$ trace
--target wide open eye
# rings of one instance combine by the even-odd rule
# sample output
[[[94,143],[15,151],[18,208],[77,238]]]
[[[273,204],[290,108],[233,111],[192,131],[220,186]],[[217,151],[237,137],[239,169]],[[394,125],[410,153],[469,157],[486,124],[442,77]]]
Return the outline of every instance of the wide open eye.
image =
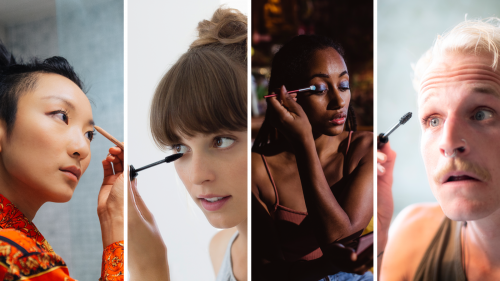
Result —
[[[234,139],[226,137],[217,137],[215,138],[214,139],[214,147],[219,148],[226,148],[232,145],[235,141]]]
[[[493,117],[493,112],[489,111],[491,110],[481,109],[474,114],[473,119],[479,121],[489,119]]]
[[[175,144],[177,145],[172,145],[172,150],[176,153],[185,153],[190,151],[190,148],[188,146],[181,144]]]
[[[430,126],[432,127],[436,127],[440,125],[441,123],[441,119],[436,117],[432,117],[434,118],[430,118],[429,123]]]

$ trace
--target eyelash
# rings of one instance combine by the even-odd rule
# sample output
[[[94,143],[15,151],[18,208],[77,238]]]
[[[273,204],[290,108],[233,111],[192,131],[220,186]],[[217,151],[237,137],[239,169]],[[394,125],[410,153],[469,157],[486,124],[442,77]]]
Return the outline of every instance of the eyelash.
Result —
[[[232,137],[222,136],[217,136],[213,138],[212,146],[213,148],[222,149],[226,149],[232,146],[236,140],[236,139]],[[182,144],[174,144],[167,148],[177,153],[181,153],[181,146],[183,146],[187,148],[189,150],[185,151],[188,152],[192,150],[186,145]],[[233,142],[226,147],[220,148],[218,147],[221,147],[216,144],[216,142],[222,139],[227,139],[233,141]]]
[[[52,115],[63,114],[65,120],[60,120],[66,123],[68,126],[70,117],[69,118],[69,113],[68,111],[64,109],[59,109],[61,110],[57,110],[50,113]],[[93,131],[89,131],[84,134],[89,140],[91,142],[96,134],[96,130],[94,129]],[[89,134],[88,136],[86,135]]]
[[[96,134],[96,130],[94,129],[93,131],[89,131],[84,134],[89,134],[89,136],[87,138],[90,140],[88,141],[92,141]]]
[[[438,116],[434,115],[430,115],[426,117],[421,119],[421,122],[424,127],[429,127],[429,121],[435,118],[438,118]],[[493,113],[491,114],[495,114],[493,110],[488,108],[481,107],[474,110],[471,117],[472,121],[477,119],[473,119],[478,112],[483,111],[487,111]],[[482,120],[476,120],[478,121],[484,121]]]
[[[64,116],[66,120],[60,120],[66,123],[67,125],[69,122],[69,115],[68,111],[64,109],[59,109],[61,110],[57,110],[50,113],[50,114],[54,116],[58,114],[63,114],[63,116]]]

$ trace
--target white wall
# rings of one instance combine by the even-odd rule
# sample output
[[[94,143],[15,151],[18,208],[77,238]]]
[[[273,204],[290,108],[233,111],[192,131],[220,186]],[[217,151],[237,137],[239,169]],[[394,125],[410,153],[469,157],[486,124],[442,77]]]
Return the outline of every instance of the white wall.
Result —
[[[246,0],[232,1],[206,0],[190,1],[135,1],[129,0],[128,5],[128,86],[128,161],[137,168],[161,159],[167,155],[155,146],[149,130],[149,111],[151,99],[158,82],[175,61],[186,51],[191,42],[195,40],[197,23],[203,19],[209,19],[213,13],[221,3],[229,3],[228,7],[235,7],[247,15],[247,4]],[[154,215],[167,247],[172,280],[214,280],[215,278],[208,252],[209,240],[218,231],[208,223],[203,214],[189,197],[176,174],[172,164],[163,165],[141,172],[138,178],[138,188],[147,205]]]
[[[430,190],[422,158],[420,152],[420,140],[421,136],[417,108],[417,95],[412,86],[411,77],[411,63],[415,63],[424,52],[430,48],[437,35],[445,32],[464,20],[467,13],[467,19],[482,18],[493,16],[500,16],[500,1],[492,0],[479,0],[475,1],[457,0],[444,0],[436,1],[430,0],[412,1],[378,0],[378,129],[378,133],[387,131],[408,111],[413,111],[413,117],[408,123],[398,129],[390,138],[391,146],[398,154],[395,166],[393,192],[395,203],[395,215],[399,213],[403,208],[412,203],[436,201]]]

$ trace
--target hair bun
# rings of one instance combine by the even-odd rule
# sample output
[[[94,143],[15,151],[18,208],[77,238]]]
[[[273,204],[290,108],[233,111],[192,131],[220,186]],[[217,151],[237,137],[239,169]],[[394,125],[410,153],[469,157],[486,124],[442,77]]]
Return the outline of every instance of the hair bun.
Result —
[[[198,39],[191,44],[190,48],[194,48],[206,46],[222,47],[221,46],[239,50],[240,53],[246,57],[247,43],[247,17],[236,9],[226,8],[219,8],[214,13],[211,20],[204,20],[199,23],[197,28],[198,32]]]

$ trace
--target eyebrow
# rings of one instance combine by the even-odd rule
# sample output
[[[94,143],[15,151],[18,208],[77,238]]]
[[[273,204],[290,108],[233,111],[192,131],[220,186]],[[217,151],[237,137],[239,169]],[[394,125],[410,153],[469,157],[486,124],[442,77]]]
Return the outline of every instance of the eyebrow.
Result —
[[[470,90],[474,93],[477,93],[494,96],[495,97],[500,98],[500,93],[499,93],[492,88],[487,86],[475,86]],[[431,97],[437,94],[437,92],[433,92],[428,95],[427,95],[422,103],[422,105],[426,103]]]
[[[42,98],[43,99],[55,99],[63,102],[69,107],[73,110],[77,109],[76,108],[71,102],[66,99],[62,97],[56,96],[47,96]],[[90,119],[88,123],[89,125],[94,126],[95,124],[94,120],[92,119]]]
[[[74,110],[75,110],[75,106],[70,102],[66,99],[62,98],[64,97],[54,96],[48,96],[41,98],[44,99],[55,99],[63,102],[69,107]]]
[[[316,77],[325,78],[329,78],[331,77],[327,74],[323,73],[316,73],[318,74],[314,74],[308,79],[311,80]],[[344,71],[340,73],[338,77],[340,78],[341,77],[347,74],[348,74],[347,70],[344,70]]]

